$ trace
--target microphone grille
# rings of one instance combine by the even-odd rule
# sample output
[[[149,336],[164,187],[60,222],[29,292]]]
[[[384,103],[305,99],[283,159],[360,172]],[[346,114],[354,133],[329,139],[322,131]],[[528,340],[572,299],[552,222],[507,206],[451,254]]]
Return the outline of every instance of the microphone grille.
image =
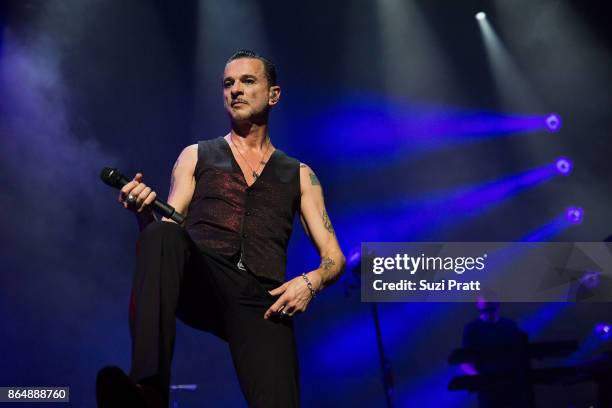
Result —
[[[112,187],[121,188],[119,181],[121,179],[121,175],[116,168],[104,167],[101,172],[100,177],[103,182]]]

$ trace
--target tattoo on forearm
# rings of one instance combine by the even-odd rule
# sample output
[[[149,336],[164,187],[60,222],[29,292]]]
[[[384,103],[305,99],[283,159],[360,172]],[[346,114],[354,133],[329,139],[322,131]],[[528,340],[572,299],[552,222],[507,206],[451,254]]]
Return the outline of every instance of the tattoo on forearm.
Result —
[[[323,212],[323,219],[324,227],[333,235],[335,235],[335,232],[327,213],[325,209]]]
[[[318,185],[320,185],[320,183],[317,177],[314,173],[310,173],[310,177],[311,183],[313,186]]]
[[[334,260],[333,259],[328,257],[324,257],[321,262],[320,267],[326,270],[332,269],[335,265],[336,264]]]

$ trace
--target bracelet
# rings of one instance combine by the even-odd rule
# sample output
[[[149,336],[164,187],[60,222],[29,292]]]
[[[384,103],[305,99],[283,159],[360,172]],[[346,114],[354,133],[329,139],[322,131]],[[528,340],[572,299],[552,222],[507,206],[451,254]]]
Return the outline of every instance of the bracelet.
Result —
[[[311,297],[314,298],[316,297],[316,292],[314,289],[312,284],[304,272],[301,275],[306,282],[307,284],[307,286],[311,293]]]

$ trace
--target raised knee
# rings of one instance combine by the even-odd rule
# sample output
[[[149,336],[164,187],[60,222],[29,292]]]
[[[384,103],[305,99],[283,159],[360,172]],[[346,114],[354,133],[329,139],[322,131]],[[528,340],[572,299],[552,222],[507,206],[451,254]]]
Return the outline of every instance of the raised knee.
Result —
[[[146,226],[140,233],[140,239],[147,239],[153,237],[160,237],[170,235],[176,235],[183,234],[183,228],[179,225],[173,222],[159,221],[155,221]]]

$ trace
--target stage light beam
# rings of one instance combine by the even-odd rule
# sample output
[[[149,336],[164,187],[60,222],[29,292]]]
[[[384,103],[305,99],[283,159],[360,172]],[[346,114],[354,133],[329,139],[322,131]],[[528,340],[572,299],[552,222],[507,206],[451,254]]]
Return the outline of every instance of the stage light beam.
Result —
[[[378,35],[380,43],[381,60],[379,61],[383,83],[387,96],[398,96],[409,95],[415,99],[442,100],[461,98],[461,93],[454,78],[455,74],[439,41],[434,29],[427,21],[418,2],[401,0],[378,0],[374,2],[376,6],[375,12],[367,21],[373,17],[377,19],[375,27],[379,30]],[[348,29],[349,53],[348,68],[353,70],[352,60],[361,61],[364,46],[363,41],[355,41],[352,30]],[[363,7],[356,4],[353,8],[363,14]],[[363,31],[361,25],[354,28]]]
[[[477,23],[480,29],[491,71],[494,81],[498,90],[503,109],[507,111],[523,112],[530,111],[541,111],[546,109],[541,99],[528,79],[522,72],[511,54],[491,23],[483,12],[479,12],[476,16]]]

